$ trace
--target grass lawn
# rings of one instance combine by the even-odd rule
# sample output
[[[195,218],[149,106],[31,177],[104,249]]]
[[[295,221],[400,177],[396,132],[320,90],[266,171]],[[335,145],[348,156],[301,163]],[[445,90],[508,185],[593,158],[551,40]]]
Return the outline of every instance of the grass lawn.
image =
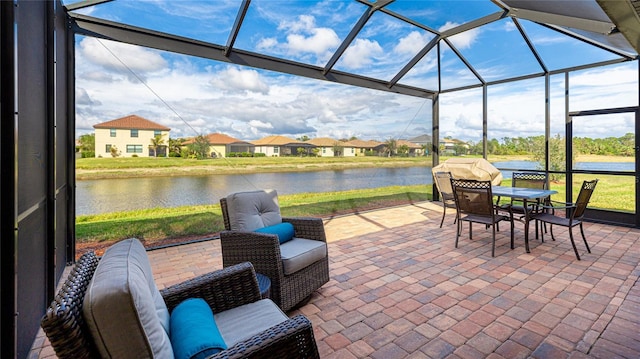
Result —
[[[136,237],[145,241],[145,245],[152,246],[154,242],[161,242],[167,239],[211,236],[224,229],[223,221],[219,204],[169,208],[159,208],[94,215],[78,216],[76,222],[76,241],[79,247],[103,246],[125,238]],[[287,217],[300,216],[326,217],[391,206],[431,200],[431,185],[417,185],[415,186],[394,186],[372,189],[317,193],[305,193],[279,196],[282,215]]]
[[[394,157],[358,156],[356,157],[267,157],[245,158],[223,158],[199,160],[192,159],[172,158],[85,158],[76,160],[76,179],[80,180],[91,179],[159,176],[178,176],[271,172],[332,170],[336,169],[357,168],[431,166],[432,160],[431,156],[421,157]]]

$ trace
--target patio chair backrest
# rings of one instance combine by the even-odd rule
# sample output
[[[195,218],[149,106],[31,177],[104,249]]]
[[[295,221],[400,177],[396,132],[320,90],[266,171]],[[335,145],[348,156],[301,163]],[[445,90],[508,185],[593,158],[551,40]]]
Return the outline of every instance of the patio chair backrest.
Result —
[[[580,219],[583,217],[588,204],[597,184],[598,179],[590,181],[584,181],[575,203],[576,207],[572,214],[573,219]]]
[[[547,174],[543,173],[513,172],[512,177],[512,187],[528,188],[537,189],[547,189]]]
[[[220,200],[221,207],[224,219],[225,229],[230,230],[240,230],[251,231],[268,226],[278,224],[282,222],[282,218],[279,206],[277,192],[272,189],[233,193]]]
[[[495,213],[493,205],[491,181],[483,181],[459,179],[451,179],[451,183],[453,190],[457,208],[460,214],[481,216],[486,217],[492,217]]]
[[[82,314],[84,298],[85,293],[97,267],[99,259],[94,252],[87,252],[79,258],[41,320],[41,325],[51,344],[58,358],[71,358],[78,359],[99,357],[99,355]]]
[[[434,172],[434,179],[439,192],[441,196],[441,200],[453,200],[453,190],[451,184],[451,180],[452,176],[451,172],[444,171]]]

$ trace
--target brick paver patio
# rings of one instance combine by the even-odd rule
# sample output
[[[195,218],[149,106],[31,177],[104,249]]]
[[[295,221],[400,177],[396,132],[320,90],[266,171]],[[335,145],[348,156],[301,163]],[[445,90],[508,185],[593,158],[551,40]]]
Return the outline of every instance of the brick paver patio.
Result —
[[[516,224],[516,249],[510,250],[508,231],[503,229],[497,236],[496,258],[491,257],[490,232],[474,226],[474,240],[469,240],[466,224],[458,248],[454,248],[455,230],[452,216],[447,217],[445,228],[439,228],[441,208],[432,202],[335,218],[326,220],[329,248],[331,280],[312,296],[309,302],[288,314],[302,313],[312,321],[321,356],[329,358],[640,358],[640,230],[592,223],[585,224],[585,232],[593,253],[588,254],[582,243],[577,243],[583,260],[576,260],[565,229],[557,229],[555,242],[547,235],[544,243],[531,239],[531,254],[524,253],[523,226]],[[214,240],[149,252],[156,280],[160,288],[221,267],[219,242]],[[36,342],[32,357],[55,357],[41,336]]]

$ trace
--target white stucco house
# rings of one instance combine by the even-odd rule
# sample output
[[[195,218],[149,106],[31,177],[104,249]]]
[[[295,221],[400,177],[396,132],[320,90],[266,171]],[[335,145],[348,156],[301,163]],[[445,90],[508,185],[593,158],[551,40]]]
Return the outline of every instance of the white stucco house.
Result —
[[[121,118],[97,124],[93,126],[95,130],[95,157],[112,157],[112,151],[117,152],[119,157],[168,157],[169,128],[136,115],[131,115]],[[156,136],[161,136],[162,144],[154,148],[152,141]]]

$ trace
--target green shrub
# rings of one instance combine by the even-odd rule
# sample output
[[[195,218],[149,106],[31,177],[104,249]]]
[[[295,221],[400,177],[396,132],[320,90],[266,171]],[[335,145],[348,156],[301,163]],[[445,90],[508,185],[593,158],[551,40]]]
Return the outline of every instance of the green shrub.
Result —
[[[255,153],[254,152],[253,157],[266,157],[266,154],[262,153]]]
[[[94,158],[95,156],[95,152],[93,151],[82,151],[81,154],[81,158]]]

